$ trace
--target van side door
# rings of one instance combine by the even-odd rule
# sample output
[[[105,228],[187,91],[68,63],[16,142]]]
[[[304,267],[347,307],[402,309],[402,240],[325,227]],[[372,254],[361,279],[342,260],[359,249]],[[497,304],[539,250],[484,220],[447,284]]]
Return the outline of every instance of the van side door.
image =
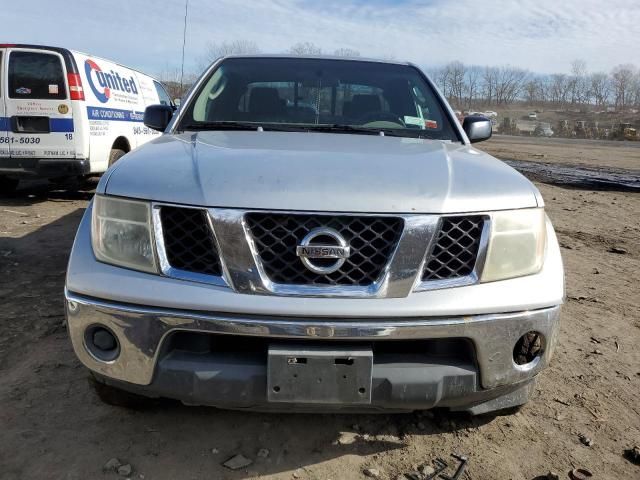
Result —
[[[73,139],[74,125],[69,92],[67,82],[67,74],[62,54],[52,51],[24,48],[8,48],[6,58],[7,84],[5,99],[6,115],[9,119],[8,133],[11,157],[24,159],[75,158],[75,151]]]
[[[5,65],[6,49],[0,47],[0,159],[9,157],[9,139],[8,135],[9,121],[6,115],[5,103],[6,91],[6,74]],[[0,169],[2,166],[0,163]]]

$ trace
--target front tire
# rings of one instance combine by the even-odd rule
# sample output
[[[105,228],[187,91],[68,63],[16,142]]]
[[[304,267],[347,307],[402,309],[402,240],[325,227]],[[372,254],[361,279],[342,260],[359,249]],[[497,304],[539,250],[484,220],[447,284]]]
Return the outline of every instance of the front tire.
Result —
[[[19,183],[19,179],[0,176],[0,195],[4,195],[14,193],[17,188]]]
[[[121,149],[112,149],[109,156],[109,162],[108,164],[110,168],[113,164],[114,164],[123,156],[127,153],[127,152]]]

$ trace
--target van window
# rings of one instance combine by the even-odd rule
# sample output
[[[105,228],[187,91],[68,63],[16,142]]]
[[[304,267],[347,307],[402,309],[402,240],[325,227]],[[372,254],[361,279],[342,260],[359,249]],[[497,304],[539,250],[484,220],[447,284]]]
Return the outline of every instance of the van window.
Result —
[[[154,85],[158,95],[160,104],[165,105],[171,105],[172,103],[171,99],[164,88],[159,82],[155,81],[154,80]]]
[[[62,65],[59,57],[53,54],[17,51],[11,53],[9,59],[9,97],[19,99],[47,99],[58,100],[66,98],[66,84]]]

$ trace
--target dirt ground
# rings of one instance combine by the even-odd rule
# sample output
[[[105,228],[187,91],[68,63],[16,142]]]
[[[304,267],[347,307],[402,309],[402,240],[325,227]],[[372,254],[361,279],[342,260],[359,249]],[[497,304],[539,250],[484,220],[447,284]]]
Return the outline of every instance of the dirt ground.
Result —
[[[579,139],[551,138],[496,135],[489,140],[477,146],[495,157],[511,160],[536,160],[551,163],[565,163],[593,167],[611,167],[617,169],[625,169],[640,170],[640,141],[583,140]]]
[[[120,479],[116,473],[102,473],[102,466],[114,456],[133,467],[132,479],[362,479],[366,468],[379,469],[380,478],[393,480],[440,456],[453,465],[452,452],[470,457],[465,479],[533,479],[554,470],[564,479],[573,467],[588,468],[596,479],[639,479],[640,468],[623,458],[623,451],[640,442],[640,194],[627,192],[578,190],[538,183],[558,233],[566,266],[567,302],[563,310],[560,340],[551,367],[539,376],[537,396],[515,415],[472,418],[442,412],[400,415],[292,415],[245,413],[183,406],[168,402],[143,412],[102,405],[88,385],[86,372],[75,358],[63,322],[62,292],[67,258],[78,222],[93,192],[89,189],[78,192],[52,190],[43,185],[32,185],[10,198],[0,198],[0,479]],[[486,144],[486,149],[507,158],[536,159],[525,152],[549,152],[544,161],[577,162],[639,169],[640,150],[634,147],[597,148],[576,143],[526,145],[495,139]],[[254,461],[247,469],[231,472],[220,464],[238,452]],[[590,447],[580,442],[580,433],[594,440]],[[259,449],[268,449],[268,456],[258,456]],[[620,248],[627,253],[611,253],[612,247]]]

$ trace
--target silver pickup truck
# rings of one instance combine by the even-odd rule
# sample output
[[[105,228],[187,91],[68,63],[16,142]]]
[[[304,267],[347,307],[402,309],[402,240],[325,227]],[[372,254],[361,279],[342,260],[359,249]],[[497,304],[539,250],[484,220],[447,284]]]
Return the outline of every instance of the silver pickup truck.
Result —
[[[441,407],[478,414],[522,405],[534,391],[536,375],[548,364],[557,339],[560,306],[564,297],[563,268],[557,240],[538,189],[514,169],[469,145],[491,137],[491,124],[484,116],[468,116],[461,125],[425,73],[408,63],[323,57],[235,56],[219,59],[199,78],[176,113],[170,106],[148,106],[144,124],[165,134],[120,159],[102,178],[81,222],[70,258],[65,290],[68,330],[78,359],[91,370],[94,386],[104,400],[122,404],[144,397],[169,397],[189,404],[238,409],[290,411],[409,411]]]

